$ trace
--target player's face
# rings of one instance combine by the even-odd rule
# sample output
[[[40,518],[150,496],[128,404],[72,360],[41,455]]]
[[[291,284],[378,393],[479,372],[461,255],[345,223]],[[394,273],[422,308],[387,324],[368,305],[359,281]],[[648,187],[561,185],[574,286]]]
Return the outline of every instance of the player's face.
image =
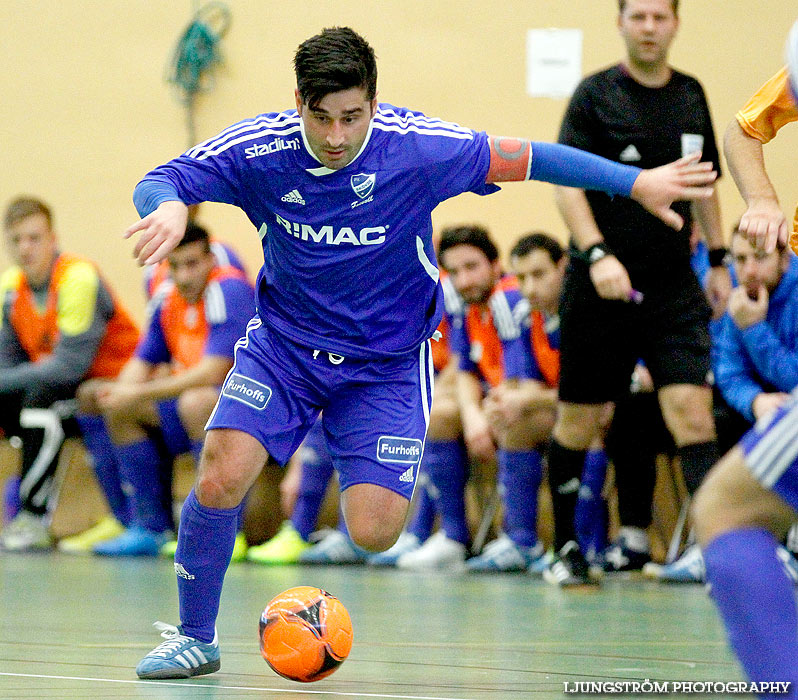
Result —
[[[175,249],[168,257],[171,276],[180,295],[190,304],[194,304],[198,302],[204,291],[209,277],[215,264],[215,259],[212,253],[206,250],[203,242],[195,241]]]
[[[669,48],[675,36],[679,23],[678,19],[674,13],[671,0],[628,0],[624,10],[619,16],[618,25],[620,33],[625,43],[630,63],[647,68],[658,67],[666,62]]]
[[[331,169],[341,169],[350,163],[358,153],[366,138],[371,120],[377,110],[377,99],[367,100],[365,88],[351,88],[346,90],[330,93],[323,97],[317,105],[312,109],[301,100],[299,92],[295,91],[297,110],[303,121],[306,137],[313,152],[322,164]]]
[[[486,303],[493,289],[500,277],[501,273],[498,261],[490,262],[480,249],[470,245],[464,244],[455,246],[446,250],[441,257],[441,261],[444,267],[449,274],[454,287],[466,303],[475,304]]]
[[[530,303],[533,310],[538,310],[551,314],[557,313],[564,274],[566,257],[561,258],[558,263],[553,262],[548,252],[542,249],[535,249],[530,254],[523,256],[512,256],[511,261],[512,272],[517,276],[522,293]]]
[[[735,272],[739,284],[745,288],[750,297],[756,298],[759,288],[764,286],[770,294],[775,290],[789,264],[789,254],[784,251],[776,250],[768,254],[763,250],[754,248],[743,235],[735,234],[732,240],[731,250]]]
[[[46,282],[57,253],[57,244],[56,237],[45,215],[37,213],[20,220],[11,225],[6,231],[6,243],[9,256],[13,262],[21,267],[30,285],[38,287]]]

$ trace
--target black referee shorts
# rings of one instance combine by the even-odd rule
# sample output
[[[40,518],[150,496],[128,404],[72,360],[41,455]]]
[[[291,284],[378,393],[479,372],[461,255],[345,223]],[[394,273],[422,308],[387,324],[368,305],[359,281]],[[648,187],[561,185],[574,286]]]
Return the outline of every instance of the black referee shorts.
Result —
[[[569,267],[565,278],[560,306],[561,366],[559,398],[566,403],[594,404],[617,400],[627,391],[635,364],[641,359],[651,373],[655,388],[676,384],[706,385],[710,367],[710,339],[708,329],[711,312],[703,291],[693,273],[678,275],[667,287],[647,292],[641,304],[604,300],[598,296],[589,277],[587,265],[575,261]]]

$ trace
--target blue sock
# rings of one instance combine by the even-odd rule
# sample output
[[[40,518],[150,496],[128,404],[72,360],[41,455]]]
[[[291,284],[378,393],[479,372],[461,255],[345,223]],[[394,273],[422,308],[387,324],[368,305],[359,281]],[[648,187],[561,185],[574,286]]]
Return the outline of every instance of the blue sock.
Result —
[[[465,448],[460,440],[446,441],[428,440],[425,445],[422,464],[437,492],[437,506],[440,517],[441,528],[449,538],[465,544],[469,543],[470,535],[466,520],[464,491],[467,478],[467,465]]]
[[[436,514],[435,503],[429,491],[430,484],[428,475],[422,472],[420,477],[421,481],[417,486],[416,504],[414,512],[411,519],[406,528],[407,532],[417,537],[420,542],[424,542],[431,534]]]
[[[730,643],[750,680],[755,682],[772,681],[793,681],[792,693],[796,692],[798,681],[798,617],[793,586],[776,554],[777,541],[771,533],[763,529],[751,529],[732,530],[715,538],[704,550],[707,579],[711,586],[711,594],[719,610],[725,625]]]
[[[502,490],[504,511],[503,528],[508,537],[516,544],[526,547],[531,547],[537,544],[537,508],[538,492],[542,478],[542,453],[537,450],[513,451],[498,449],[497,454],[499,484]]]
[[[15,518],[19,511],[21,506],[19,489],[20,485],[20,479],[18,475],[11,475],[6,481],[3,490],[3,523],[6,524]]]
[[[110,438],[104,418],[99,415],[78,414],[76,419],[81,431],[84,444],[92,459],[94,472],[98,483],[115,518],[126,527],[131,525],[129,500],[122,489],[122,484],[115,450]]]
[[[301,477],[297,497],[291,517],[291,521],[294,527],[303,539],[307,541],[310,534],[314,531],[329,482],[333,475],[333,468],[331,459],[323,459],[313,463],[303,462],[301,470]]]
[[[574,528],[577,536],[577,540],[581,550],[588,560],[605,549],[607,544],[608,511],[606,502],[602,495],[606,475],[608,459],[604,450],[591,450],[586,454],[574,517]]]
[[[165,506],[163,481],[161,476],[162,464],[161,457],[154,443],[147,439],[142,441],[125,445],[116,445],[115,449],[123,487],[128,495],[131,514],[131,525],[141,527],[158,532],[172,529],[172,515]]]
[[[219,509],[207,508],[199,503],[192,489],[183,506],[180,523],[177,549],[175,555],[181,624],[185,634],[207,643],[213,641],[215,623],[218,613],[224,577],[231,558],[235,540],[237,517],[242,505],[231,509]]]

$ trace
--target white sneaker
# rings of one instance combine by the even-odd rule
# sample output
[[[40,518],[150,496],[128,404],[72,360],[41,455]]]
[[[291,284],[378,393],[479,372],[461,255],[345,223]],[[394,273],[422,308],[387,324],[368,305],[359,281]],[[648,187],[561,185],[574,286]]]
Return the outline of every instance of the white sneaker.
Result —
[[[544,546],[539,542],[531,548],[516,544],[507,534],[502,533],[499,537],[486,545],[481,554],[468,560],[465,566],[472,572],[525,572],[545,554]]]
[[[9,551],[19,551],[45,550],[52,548],[52,538],[44,518],[23,510],[6,526],[0,534],[0,548]]]
[[[144,679],[179,679],[212,673],[220,669],[220,652],[217,633],[215,632],[213,641],[209,644],[183,634],[181,627],[177,627],[156,621],[154,625],[167,641],[160,644],[142,659],[136,669],[137,676]]]
[[[465,569],[466,549],[464,544],[448,538],[445,532],[440,530],[425,541],[421,547],[400,556],[396,563],[397,568],[408,570],[440,570],[457,571]]]
[[[643,567],[642,572],[645,577],[655,579],[663,582],[678,583],[702,583],[705,579],[705,570],[703,556],[698,545],[690,545],[679,558],[670,564],[662,565],[652,562],[647,563]]]

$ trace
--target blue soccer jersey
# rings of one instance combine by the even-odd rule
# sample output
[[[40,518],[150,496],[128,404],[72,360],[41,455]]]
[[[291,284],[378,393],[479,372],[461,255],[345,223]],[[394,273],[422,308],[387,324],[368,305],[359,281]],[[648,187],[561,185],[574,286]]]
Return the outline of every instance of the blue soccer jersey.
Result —
[[[505,379],[523,377],[526,364],[519,320],[528,314],[528,303],[519,290],[515,276],[505,276],[499,280],[485,305],[461,304],[458,310],[448,303],[447,310],[451,308],[451,350],[459,356],[459,369],[476,375],[489,386],[497,386]]]
[[[487,135],[387,104],[380,104],[362,148],[353,161],[338,171],[322,166],[311,151],[296,110],[265,114],[239,123],[148,174],[142,183],[165,183],[174,188],[183,202],[219,201],[241,207],[260,233],[265,260],[257,281],[257,310],[264,324],[298,344],[351,357],[380,358],[416,352],[421,343],[433,335],[441,319],[443,305],[432,239],[431,212],[440,202],[466,191],[484,195],[499,189],[485,182],[491,158]],[[142,217],[156,207],[136,199]]]
[[[136,356],[150,364],[171,363],[179,370],[196,365],[205,356],[233,357],[234,345],[245,332],[248,321],[253,317],[254,305],[252,286],[242,277],[214,273],[201,298],[196,304],[189,304],[179,295],[172,281],[163,282],[150,304],[148,326],[136,349]]]
[[[530,379],[546,383],[554,387],[558,383],[552,381],[553,377],[559,376],[560,320],[558,315],[547,316],[541,312],[530,312],[527,304],[525,318],[518,319],[521,327],[520,342],[524,352],[512,355],[515,361],[513,365],[507,368],[507,378]],[[540,323],[539,329],[534,328],[534,322]]]

